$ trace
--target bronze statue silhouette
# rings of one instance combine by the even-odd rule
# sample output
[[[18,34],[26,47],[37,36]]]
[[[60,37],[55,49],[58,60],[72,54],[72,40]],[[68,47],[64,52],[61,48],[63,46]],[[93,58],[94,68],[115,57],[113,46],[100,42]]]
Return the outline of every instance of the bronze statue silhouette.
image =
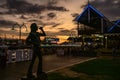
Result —
[[[38,27],[36,23],[32,23],[30,27],[31,29],[31,30],[27,38],[26,39],[26,44],[32,45],[33,50],[33,54],[31,62],[29,66],[27,74],[27,78],[34,78],[34,75],[32,73],[33,67],[36,57],[38,57],[39,61],[37,69],[37,78],[43,77],[41,76],[46,73],[43,72],[42,65],[42,57],[41,46],[40,48],[41,43],[40,36],[46,36],[46,35],[42,27],[38,28],[42,31],[40,32],[42,33],[38,32],[37,33]],[[44,80],[43,78],[42,80]]]

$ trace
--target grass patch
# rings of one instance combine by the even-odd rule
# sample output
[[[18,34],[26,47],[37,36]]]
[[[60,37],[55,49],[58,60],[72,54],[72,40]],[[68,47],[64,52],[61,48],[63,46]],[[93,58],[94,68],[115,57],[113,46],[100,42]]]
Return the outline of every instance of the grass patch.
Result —
[[[87,61],[87,62],[75,65],[71,67],[64,69],[61,70],[63,71],[59,70],[61,71],[57,71],[53,73],[49,73],[48,76],[48,80],[120,80],[120,75],[119,77],[120,73],[120,59],[113,59],[115,60],[111,59],[97,59],[95,60]],[[67,74],[65,73],[70,73],[72,74],[73,73],[74,75],[73,70],[76,74],[77,72],[77,76],[70,76]],[[67,71],[69,72],[66,72]]]
[[[71,66],[71,70],[72,70],[78,73],[83,73],[88,75],[94,78],[93,80],[98,80],[96,79],[101,80],[120,80],[120,75],[119,77],[120,73],[120,59],[114,59],[116,60],[110,59],[98,59],[90,61],[80,64],[76,65],[72,67]],[[88,78],[87,80],[89,80]]]

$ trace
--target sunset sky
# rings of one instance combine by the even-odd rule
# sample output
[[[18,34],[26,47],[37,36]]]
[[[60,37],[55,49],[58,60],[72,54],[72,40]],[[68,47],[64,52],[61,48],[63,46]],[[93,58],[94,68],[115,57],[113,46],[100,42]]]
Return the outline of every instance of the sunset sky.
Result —
[[[87,4],[88,0],[0,0],[0,36],[2,36],[6,35],[7,37],[11,37],[18,36],[19,34],[19,27],[15,25],[15,29],[17,30],[13,31],[11,29],[12,27],[16,22],[21,25],[22,25],[24,22],[28,30],[28,32],[25,31],[25,28],[22,28],[22,36],[24,36],[28,34],[30,30],[29,29],[30,24],[34,22],[38,24],[40,26],[44,26],[44,30],[45,30],[48,36],[52,36],[65,35],[65,36],[76,35],[76,30],[77,26],[73,21],[76,16],[82,13],[82,12]],[[120,19],[120,0],[90,0],[90,4],[96,8],[107,17],[111,21]]]

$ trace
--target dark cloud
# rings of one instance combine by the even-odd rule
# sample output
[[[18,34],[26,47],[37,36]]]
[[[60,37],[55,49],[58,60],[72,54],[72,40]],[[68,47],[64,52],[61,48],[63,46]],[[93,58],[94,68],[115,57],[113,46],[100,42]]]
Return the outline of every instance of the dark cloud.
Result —
[[[58,27],[56,26],[60,25],[60,23],[52,22],[47,22],[49,23],[45,23],[43,24],[48,25],[52,27]]]
[[[62,24],[58,23],[57,23],[55,24],[51,27],[56,27]]]
[[[75,31],[71,30],[67,30],[63,29],[64,30],[61,30],[57,33],[55,34],[60,35],[68,35],[68,36],[72,34],[72,35],[75,34]]]
[[[30,19],[32,20],[28,20],[28,22],[38,22],[38,20],[34,19]]]
[[[7,5],[10,11],[14,12],[15,13],[39,13],[46,8],[44,7],[46,6],[42,6],[37,4],[33,5],[33,4],[26,2],[28,1],[22,0],[7,0]]]
[[[58,0],[49,0],[47,5],[47,9],[50,10],[63,11],[70,11],[68,10],[64,7],[60,6],[56,6],[54,5],[58,3]]]
[[[34,4],[30,3],[25,0],[7,0],[6,2],[8,3],[4,4],[1,4],[0,7],[4,8],[8,8],[9,10],[10,11],[5,13],[7,14],[14,13],[18,13],[16,14],[21,13],[41,13],[39,12],[43,11],[47,9],[50,10],[63,11],[69,11],[64,7],[60,7],[52,5],[57,3],[57,1],[52,0],[49,4],[45,5]],[[5,14],[4,11],[3,13]]]
[[[58,3],[58,0],[49,0],[48,3],[49,6],[51,6]]]
[[[17,22],[12,21],[0,20],[0,24],[1,28],[3,26],[11,26]]]
[[[57,17],[56,16],[56,14],[54,13],[48,13],[47,16],[51,18]]]
[[[39,24],[37,25],[44,25],[45,27],[46,23],[43,22],[43,21],[35,19],[30,19],[32,20],[28,20],[28,22],[34,23],[34,22]]]
[[[91,1],[90,4],[91,4],[96,8],[107,17],[110,19],[119,18],[120,18],[120,10],[119,12],[120,6],[120,0],[96,0],[98,1],[95,0],[93,1]]]
[[[23,19],[29,19],[23,15],[21,15],[20,18]]]
[[[1,15],[6,14],[4,12],[0,12]]]
[[[59,31],[65,33],[71,31],[69,30],[61,30]]]
[[[45,18],[45,16],[40,16],[39,19],[41,19]]]
[[[65,29],[63,28],[57,28],[61,30],[61,29]]]
[[[52,28],[59,26],[57,25],[61,25],[61,23],[51,22],[46,22],[39,20],[34,19],[27,21],[30,22],[35,22],[39,24],[37,25],[49,26],[54,27]]]
[[[78,13],[73,13],[71,14],[73,18],[74,16],[74,18],[78,16],[80,14]]]
[[[49,6],[48,4],[47,8],[48,10],[52,10],[61,11],[70,11],[68,10],[64,7],[53,6]]]
[[[7,0],[7,6],[11,9],[16,9],[16,7],[20,7],[21,5],[25,6],[23,5],[31,5],[26,2],[27,1],[21,0]]]

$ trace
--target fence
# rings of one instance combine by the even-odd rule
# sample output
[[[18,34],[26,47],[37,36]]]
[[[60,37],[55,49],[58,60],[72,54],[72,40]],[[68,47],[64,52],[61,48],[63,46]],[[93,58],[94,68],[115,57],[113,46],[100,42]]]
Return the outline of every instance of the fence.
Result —
[[[32,56],[32,49],[17,49],[13,50],[7,50],[7,63],[10,63],[24,61],[31,60]]]

